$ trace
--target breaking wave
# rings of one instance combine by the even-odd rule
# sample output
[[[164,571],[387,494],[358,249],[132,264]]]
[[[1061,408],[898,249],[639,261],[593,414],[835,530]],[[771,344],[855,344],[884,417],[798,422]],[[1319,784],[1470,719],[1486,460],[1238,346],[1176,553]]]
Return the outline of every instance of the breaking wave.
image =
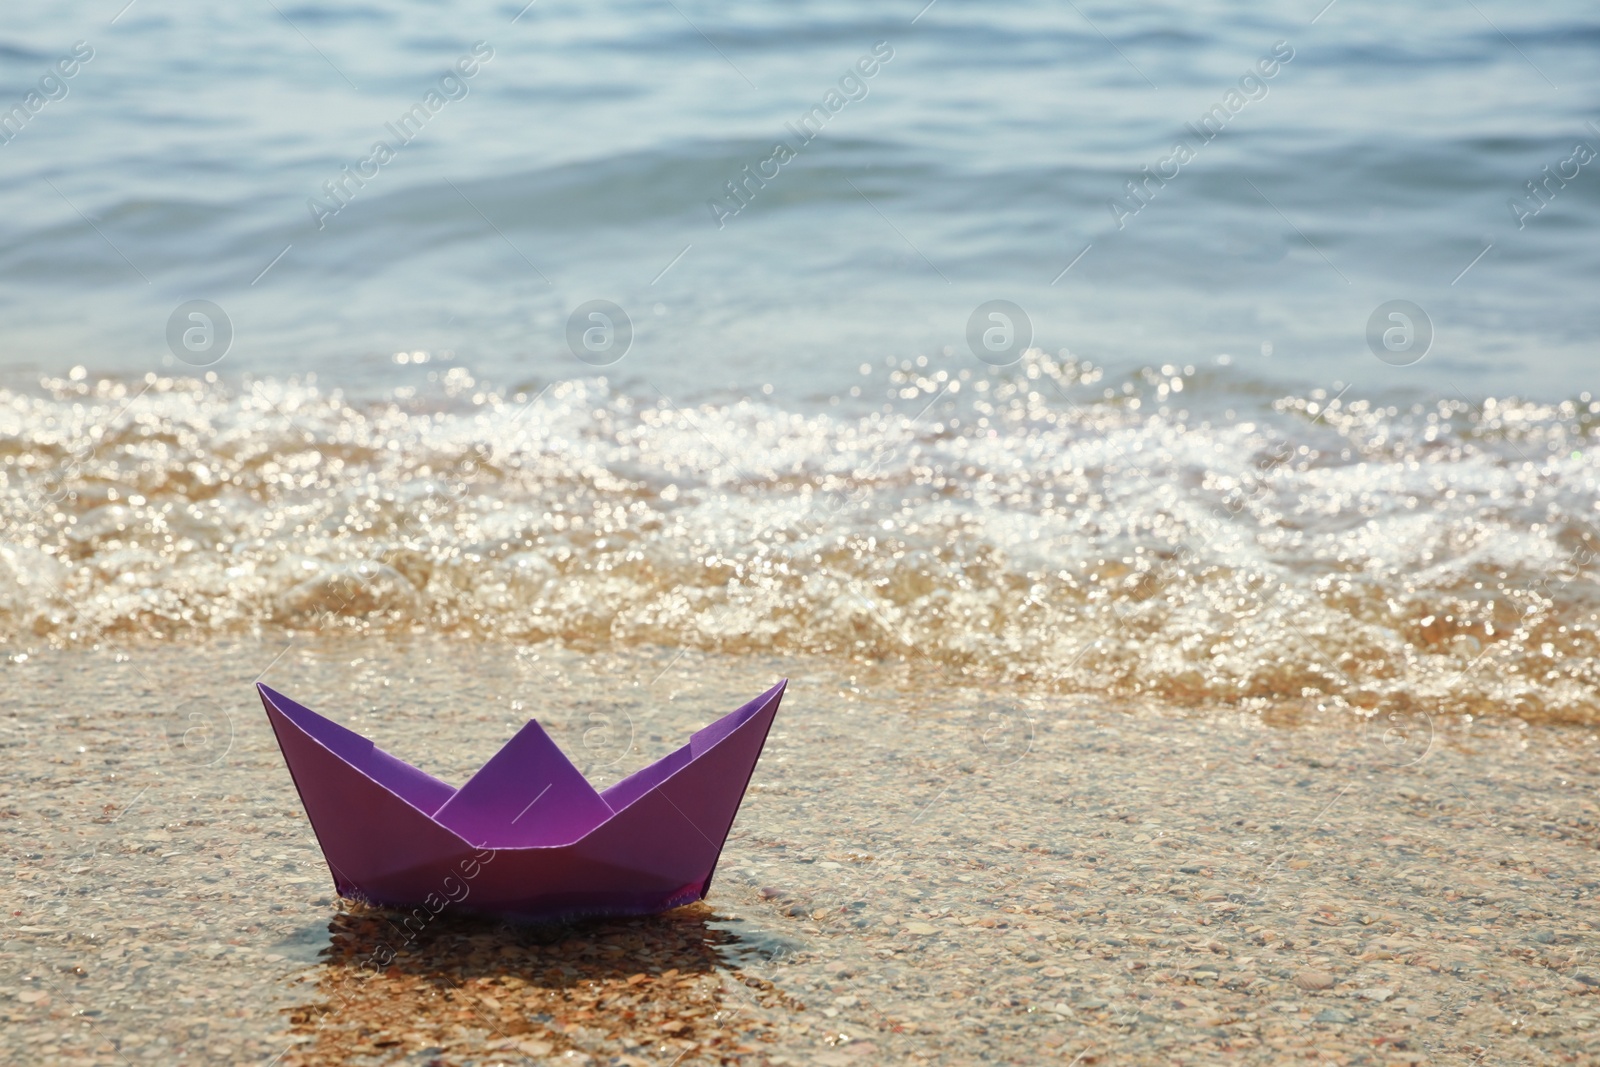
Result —
[[[1113,389],[1096,367],[1034,353],[1009,375],[933,372],[903,361],[862,379],[882,403],[833,398],[796,413],[759,398],[687,404],[623,394],[600,379],[558,383],[541,392],[488,388],[460,367],[437,375],[437,397],[358,402],[311,379],[227,385],[190,379],[91,380],[83,373],[0,394],[0,637],[15,648],[258,630],[462,633],[511,642],[638,643],[723,651],[798,652],[907,663],[947,676],[1193,703],[1311,702],[1328,706],[1600,721],[1594,524],[1600,505],[1600,403],[1457,399],[1416,403],[1279,393],[1178,367],[1152,368]]]

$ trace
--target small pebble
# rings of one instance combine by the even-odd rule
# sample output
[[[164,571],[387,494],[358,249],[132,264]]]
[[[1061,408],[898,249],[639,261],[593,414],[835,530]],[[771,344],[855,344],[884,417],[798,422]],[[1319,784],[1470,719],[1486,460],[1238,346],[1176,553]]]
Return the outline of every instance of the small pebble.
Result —
[[[1296,973],[1294,977],[1294,983],[1304,990],[1325,990],[1331,988],[1334,984],[1334,977],[1327,972],[1311,969],[1305,969]]]

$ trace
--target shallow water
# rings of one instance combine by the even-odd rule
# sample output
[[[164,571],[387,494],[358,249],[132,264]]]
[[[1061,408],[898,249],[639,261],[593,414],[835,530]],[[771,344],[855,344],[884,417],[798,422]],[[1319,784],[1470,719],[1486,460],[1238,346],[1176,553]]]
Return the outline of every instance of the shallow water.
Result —
[[[1395,716],[1370,725],[1312,711],[1303,725],[1249,713],[1187,714],[1055,696],[996,701],[994,692],[879,671],[838,672],[827,660],[641,650],[580,655],[550,642],[518,649],[474,639],[354,637],[52,651],[0,667],[16,687],[0,715],[9,782],[0,828],[14,871],[0,981],[0,1050],[14,1062],[526,1063],[558,1056],[831,1065],[885,1062],[1169,1062],[1197,1050],[1263,1065],[1307,1056],[1356,1063],[1376,1046],[1455,1063],[1463,1043],[1502,1063],[1592,1055],[1600,1023],[1592,1005],[1597,810],[1592,729]],[[445,912],[416,934],[396,926],[405,917],[339,900],[250,683],[258,676],[449,782],[460,783],[530,716],[601,786],[675,747],[691,731],[760,691],[782,672],[792,681],[704,904],[654,918],[518,928]],[[386,944],[398,959],[381,973],[365,965]]]

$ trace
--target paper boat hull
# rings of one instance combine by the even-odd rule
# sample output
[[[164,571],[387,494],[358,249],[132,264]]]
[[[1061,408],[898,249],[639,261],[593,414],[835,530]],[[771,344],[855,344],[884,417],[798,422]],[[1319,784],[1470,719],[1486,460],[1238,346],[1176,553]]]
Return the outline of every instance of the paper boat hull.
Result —
[[[377,904],[417,909],[424,915],[448,908],[536,920],[655,913],[704,897],[784,691],[784,683],[695,734],[687,745],[604,792],[595,794],[533,723],[459,791],[376,748],[371,742],[262,685],[257,688],[340,895]],[[571,837],[559,844],[507,848],[502,841],[507,832]],[[474,819],[450,814],[469,801],[511,813],[512,828],[492,809]],[[538,758],[521,760],[520,742]]]

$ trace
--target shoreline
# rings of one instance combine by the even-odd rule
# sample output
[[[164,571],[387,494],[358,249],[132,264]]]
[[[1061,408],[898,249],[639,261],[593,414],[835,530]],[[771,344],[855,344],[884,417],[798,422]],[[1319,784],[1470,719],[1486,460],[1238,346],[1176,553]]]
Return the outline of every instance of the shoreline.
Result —
[[[1049,687],[1116,700],[1264,708],[1290,694],[1338,708],[1519,715],[1530,720],[1600,723],[1600,632],[1590,503],[1600,489],[1586,443],[1600,427],[1600,401],[1384,404],[1316,389],[1284,396],[1172,366],[1113,391],[1096,365],[1035,353],[1016,368],[992,374],[885,363],[871,369],[879,407],[729,398],[690,410],[595,379],[557,381],[545,390],[499,392],[455,366],[428,397],[368,403],[295,381],[261,382],[244,393],[194,379],[153,378],[143,392],[81,376],[57,380],[42,398],[0,393],[0,434],[16,438],[0,477],[0,641],[18,650],[122,641],[321,641],[319,634],[461,634],[475,640],[903,661],[964,684]]]
[[[1340,1064],[1600,1058],[1595,858],[1600,836],[1595,730],[1504,721],[1365,728],[1311,712],[1295,721],[1022,695],[1007,705],[982,689],[892,688],[845,665],[639,650],[617,655],[443,641],[129,647],[117,656],[52,651],[4,668],[19,697],[6,722],[18,785],[1,823],[18,866],[18,915],[7,916],[11,967],[0,997],[9,1056],[107,1062],[200,1058],[294,1062],[522,1063],[573,1051],[595,1063],[694,1059],[749,1063],[965,1062],[1272,1062],[1313,1052]],[[654,918],[513,929],[446,912],[388,972],[357,981],[348,968],[384,929],[383,912],[339,902],[248,682],[281,651],[264,680],[450,781],[460,781],[525,718],[536,716],[598,786],[681,744],[686,732],[759,692],[781,668],[792,684],[705,903]],[[209,723],[188,717],[206,707],[233,709]]]

